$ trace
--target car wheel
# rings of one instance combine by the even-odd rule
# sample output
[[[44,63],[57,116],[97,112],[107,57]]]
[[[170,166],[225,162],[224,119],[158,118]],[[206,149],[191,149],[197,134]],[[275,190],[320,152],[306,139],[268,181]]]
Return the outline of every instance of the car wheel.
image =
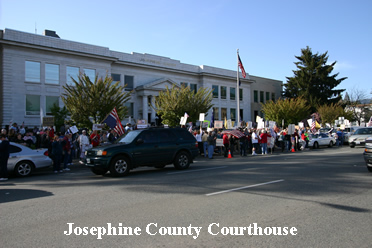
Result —
[[[330,140],[329,147],[333,147],[333,142],[331,141]]]
[[[175,168],[180,170],[187,169],[189,166],[191,161],[190,160],[190,156],[185,152],[181,152],[177,154],[175,158],[174,163]]]
[[[318,149],[319,147],[319,146],[318,142],[315,142],[313,146],[314,149]]]
[[[98,175],[102,175],[106,174],[108,170],[106,169],[92,168],[91,167],[91,171],[95,174]]]
[[[350,144],[350,148],[355,148],[355,145],[354,144]]]
[[[372,167],[367,166],[368,171],[371,172],[372,172]]]
[[[114,158],[111,164],[110,171],[110,173],[114,176],[118,177],[121,176],[127,176],[130,170],[129,160],[125,157],[123,156],[119,156],[115,158]]]
[[[24,177],[31,175],[31,174],[33,170],[33,164],[31,162],[27,161],[22,161],[16,164],[14,171],[17,176]]]

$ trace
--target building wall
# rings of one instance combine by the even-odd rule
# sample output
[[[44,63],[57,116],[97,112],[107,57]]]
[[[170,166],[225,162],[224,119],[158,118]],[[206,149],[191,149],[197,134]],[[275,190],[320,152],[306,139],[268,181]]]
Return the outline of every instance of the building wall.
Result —
[[[39,35],[26,33],[14,30],[5,29],[0,36],[0,45],[2,50],[1,59],[1,79],[0,84],[2,96],[0,106],[0,125],[5,126],[13,122],[22,123],[29,127],[41,125],[41,117],[45,116],[46,109],[45,100],[47,96],[61,96],[67,77],[66,66],[78,67],[81,73],[86,69],[93,69],[101,78],[112,73],[120,74],[120,81],[124,86],[124,75],[134,76],[134,83],[132,96],[129,102],[133,103],[133,119],[147,119],[146,113],[151,114],[150,121],[154,121],[154,111],[149,108],[142,108],[167,85],[186,83],[191,84],[197,84],[197,88],[204,87],[210,88],[214,85],[226,86],[227,92],[226,99],[221,99],[221,93],[219,89],[219,97],[213,99],[214,107],[219,108],[219,114],[214,118],[222,121],[221,108],[226,109],[229,120],[231,108],[237,108],[237,100],[230,100],[230,87],[237,88],[236,71],[229,70],[202,65],[198,66],[181,63],[180,61],[156,55],[110,51],[108,48]],[[280,95],[282,82],[275,80],[253,76],[248,79],[242,79],[243,99],[240,103],[240,107],[243,111],[243,120],[248,121],[254,120],[254,111],[260,110],[260,105],[253,102],[253,90],[274,93],[277,99]],[[31,61],[40,62],[40,83],[25,82],[25,61]],[[40,95],[40,116],[26,115],[26,95]],[[59,85],[47,84],[45,79],[45,64],[59,64]],[[210,110],[206,119],[211,120],[212,110]],[[62,100],[58,103],[63,106]]]

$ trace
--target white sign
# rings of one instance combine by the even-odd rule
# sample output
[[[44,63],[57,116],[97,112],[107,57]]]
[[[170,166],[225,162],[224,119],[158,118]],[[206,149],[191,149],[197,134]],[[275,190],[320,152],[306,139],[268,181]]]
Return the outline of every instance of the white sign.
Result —
[[[299,122],[298,125],[301,129],[302,128],[304,127],[304,123],[303,122]]]
[[[218,138],[217,140],[216,138],[216,145],[217,147],[224,146],[223,143],[223,139]]]
[[[276,126],[276,122],[274,121],[269,121],[269,128],[274,128]]]
[[[75,126],[73,126],[68,129],[74,134],[78,132],[78,128]]]
[[[264,129],[265,125],[266,124],[262,121],[261,121],[257,123],[257,129]]]
[[[102,129],[104,125],[105,124],[93,124],[93,131],[97,130],[98,131],[102,130]]]
[[[180,120],[180,125],[185,125],[187,120],[187,118],[183,117],[181,117]]]
[[[231,119],[227,120],[227,129],[232,129],[233,127]]]
[[[292,135],[293,133],[294,135],[295,129],[295,125],[294,124],[290,124],[288,127],[288,134]]]
[[[205,118],[205,113],[200,113],[199,116],[199,121],[203,122]]]
[[[251,121],[250,121],[247,122],[247,126],[250,130],[253,126]]]
[[[222,129],[223,127],[223,121],[216,121],[215,120],[214,127],[218,129]]]

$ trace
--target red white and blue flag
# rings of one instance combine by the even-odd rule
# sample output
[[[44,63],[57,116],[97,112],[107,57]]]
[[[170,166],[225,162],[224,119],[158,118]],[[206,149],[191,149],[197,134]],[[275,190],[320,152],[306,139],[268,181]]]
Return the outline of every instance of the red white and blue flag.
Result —
[[[316,125],[315,116],[312,117],[311,130],[314,134],[315,133],[315,129]]]
[[[246,78],[246,73],[244,67],[240,58],[239,53],[238,56],[238,65],[241,70],[243,78]]]
[[[121,121],[117,113],[117,111],[115,107],[106,118],[103,122],[104,123],[106,123],[110,128],[115,130],[115,131],[119,136],[123,135],[125,131],[124,130],[123,125],[122,127]]]

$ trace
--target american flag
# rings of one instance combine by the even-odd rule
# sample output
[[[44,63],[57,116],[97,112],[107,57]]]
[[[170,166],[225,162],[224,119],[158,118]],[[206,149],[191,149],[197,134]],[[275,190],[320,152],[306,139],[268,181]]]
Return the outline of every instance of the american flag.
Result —
[[[314,134],[315,130],[316,122],[315,120],[315,116],[313,116],[312,119],[311,128],[311,130]]]
[[[238,65],[242,72],[243,79],[244,78],[246,78],[246,73],[241,60],[239,54],[238,55]]]
[[[124,129],[121,123],[121,121],[117,113],[117,111],[115,107],[106,118],[103,122],[104,123],[106,123],[110,128],[114,129],[116,133],[120,136],[124,134]]]

